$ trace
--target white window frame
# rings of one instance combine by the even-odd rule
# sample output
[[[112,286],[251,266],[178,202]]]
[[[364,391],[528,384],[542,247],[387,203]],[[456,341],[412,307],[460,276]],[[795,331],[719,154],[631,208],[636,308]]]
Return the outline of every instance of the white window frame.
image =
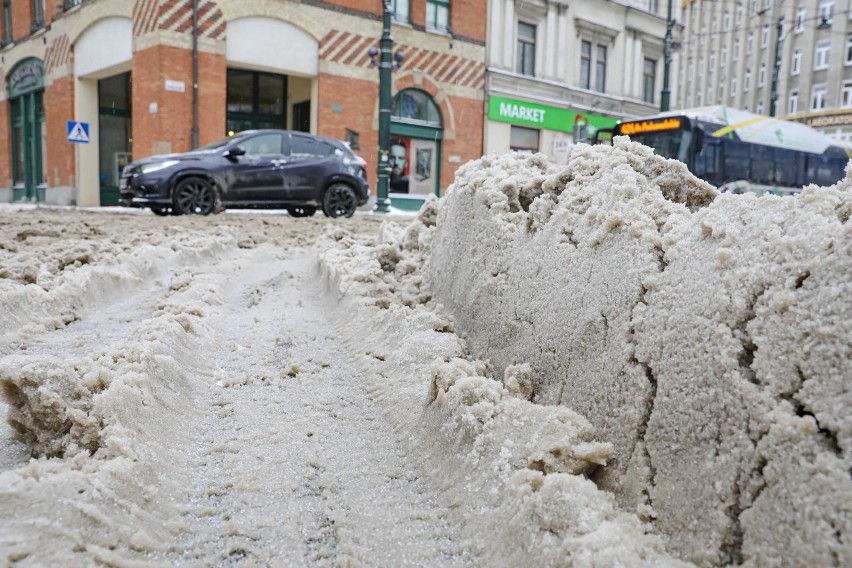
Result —
[[[749,92],[751,84],[751,70],[747,69],[744,76],[744,87],[743,91],[746,93]]]
[[[795,48],[792,55],[791,70],[791,76],[799,75],[801,70],[802,52],[800,48]]]
[[[794,90],[789,93],[788,108],[788,114],[795,114],[798,110],[798,90]]]
[[[823,19],[828,25],[832,24],[833,20],[835,1],[833,0],[821,0],[818,13],[819,15],[819,23],[823,23]]]
[[[814,71],[823,70],[829,68],[830,54],[831,40],[821,40],[816,43],[814,53]]]
[[[845,109],[852,108],[852,80],[845,80],[841,85],[840,107]]]
[[[770,34],[770,27],[768,24],[763,26],[761,33],[761,48],[765,48],[768,47]]]
[[[727,11],[727,9],[723,15],[723,31],[728,31],[730,28],[730,15]]]
[[[720,66],[724,68],[727,64],[728,54],[727,44],[723,44],[721,48],[720,61]]]
[[[801,34],[804,30],[804,23],[806,16],[806,6],[798,6],[795,21],[794,34]]]
[[[709,69],[711,73],[715,72],[716,62],[716,58],[715,51],[711,50],[709,56]]]
[[[731,78],[730,98],[734,98],[736,94],[738,85],[738,82],[736,77]]]
[[[827,85],[824,83],[813,85],[812,89],[810,105],[810,110],[815,111],[821,110],[826,107],[827,89]]]
[[[844,66],[845,65],[847,66],[852,65],[852,33],[847,38],[846,50]]]
[[[766,64],[761,62],[758,74],[758,87],[762,87],[765,86],[766,76]]]
[[[736,26],[740,26],[742,24],[743,16],[743,7],[738,5],[736,8],[736,12],[735,19]]]
[[[738,37],[734,39],[734,44],[732,56],[732,62],[736,63],[739,59],[740,42],[740,38]]]
[[[763,114],[763,111],[764,105],[762,100],[757,102],[756,114],[761,115]]]
[[[392,0],[392,18],[394,22],[399,24],[410,25],[411,21],[410,14],[411,0]],[[400,6],[404,6],[404,10],[400,10]]]
[[[753,53],[754,39],[754,33],[753,31],[749,31],[747,38],[747,49],[746,53],[749,55]]]

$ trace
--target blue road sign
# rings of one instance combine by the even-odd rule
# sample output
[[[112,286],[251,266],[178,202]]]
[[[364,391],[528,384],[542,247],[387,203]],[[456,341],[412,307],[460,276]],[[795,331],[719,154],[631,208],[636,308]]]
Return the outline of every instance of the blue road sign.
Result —
[[[84,122],[68,121],[67,124],[67,139],[69,142],[80,143],[89,143],[89,124]]]

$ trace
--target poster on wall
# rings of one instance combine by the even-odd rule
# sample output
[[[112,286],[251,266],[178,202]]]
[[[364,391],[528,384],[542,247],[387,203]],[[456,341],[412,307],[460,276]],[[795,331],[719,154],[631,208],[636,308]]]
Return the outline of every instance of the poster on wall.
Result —
[[[406,138],[392,137],[390,144],[390,164],[391,168],[390,181],[390,191],[396,193],[409,193],[409,163],[407,158],[411,140]]]
[[[409,193],[425,195],[436,191],[436,178],[435,180],[436,166],[437,146],[436,141],[414,139],[410,140],[409,158],[414,160],[414,175],[409,178]]]

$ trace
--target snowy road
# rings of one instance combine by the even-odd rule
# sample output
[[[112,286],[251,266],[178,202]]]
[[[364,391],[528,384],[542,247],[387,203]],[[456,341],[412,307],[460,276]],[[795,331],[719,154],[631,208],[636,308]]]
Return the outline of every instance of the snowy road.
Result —
[[[409,445],[384,418],[352,353],[358,346],[344,340],[327,318],[329,306],[317,278],[315,256],[306,245],[329,222],[272,217],[260,221],[237,216],[224,218],[234,237],[208,237],[206,227],[178,243],[143,243],[155,218],[118,217],[132,243],[131,248],[114,233],[112,247],[99,242],[89,252],[132,250],[131,258],[117,257],[111,270],[86,275],[86,285],[73,285],[73,265],[41,281],[47,291],[16,313],[29,322],[19,327],[6,320],[0,351],[1,378],[18,374],[4,385],[9,392],[35,378],[58,358],[80,372],[82,384],[91,373],[107,375],[111,392],[124,377],[123,357],[149,369],[161,358],[173,359],[164,383],[140,394],[141,400],[117,399],[117,410],[98,400],[97,388],[86,411],[94,415],[102,403],[99,435],[126,427],[139,432],[96,447],[94,457],[78,454],[76,460],[39,459],[28,464],[29,452],[4,421],[0,449],[0,517],[0,547],[6,560],[34,566],[60,562],[66,565],[144,563],[193,566],[470,565],[474,557],[453,539],[460,521],[409,455]],[[27,280],[26,263],[50,248],[74,248],[75,241],[60,244],[57,233],[26,227],[30,224],[54,226],[64,215],[41,211],[16,213],[24,225],[15,228],[7,216],[5,228],[17,233],[7,241],[22,264],[6,263],[6,275]],[[145,342],[164,320],[176,319],[192,341],[170,344],[168,335],[159,336],[153,353],[147,354]],[[117,475],[100,456],[106,444],[136,458],[128,471]],[[70,500],[63,487],[76,482],[84,484],[76,493],[92,498],[77,514],[54,516]],[[92,226],[105,235],[118,224],[108,215],[88,215],[80,228]],[[30,417],[48,446],[65,428],[46,436],[45,418]],[[83,396],[56,387],[55,397],[71,407]],[[138,416],[132,406],[138,402],[164,411]],[[83,292],[99,282],[113,291],[92,297]],[[350,221],[348,228],[376,229],[375,220]],[[208,220],[180,220],[194,229]],[[33,488],[26,478],[41,477],[41,487]],[[74,479],[81,469],[95,479]],[[15,515],[25,505],[33,515]],[[30,530],[34,526],[53,526],[48,530]]]

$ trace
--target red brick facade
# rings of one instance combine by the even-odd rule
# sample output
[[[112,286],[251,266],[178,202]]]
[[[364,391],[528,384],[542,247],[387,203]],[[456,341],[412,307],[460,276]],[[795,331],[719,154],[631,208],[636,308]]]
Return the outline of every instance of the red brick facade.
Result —
[[[20,58],[12,57],[19,45],[42,46],[45,75],[46,188],[74,185],[74,145],[66,141],[66,122],[80,109],[74,98],[79,85],[73,74],[75,46],[81,32],[104,18],[131,17],[134,49],[129,67],[132,79],[132,152],[134,159],[166,151],[179,152],[192,149],[192,97],[191,2],[179,3],[172,0],[135,0],[131,11],[114,15],[96,9],[101,3],[88,1],[66,13],[52,6],[47,10],[48,29],[31,36],[32,18],[30,2],[12,2],[15,45],[4,48],[6,73]],[[378,71],[371,65],[367,50],[378,42],[381,31],[381,1],[348,0],[297,2],[293,0],[270,0],[265,4],[277,9],[237,15],[285,21],[313,37],[317,43],[319,71],[313,80],[313,132],[343,140],[348,129],[359,133],[359,153],[369,162],[371,183],[375,185],[378,136]],[[447,187],[458,164],[482,154],[485,62],[486,0],[451,0],[451,25],[454,36],[424,32],[427,0],[411,0],[411,26],[394,26],[395,48],[406,54],[404,63],[394,74],[393,91],[417,87],[432,96],[441,111],[444,131],[440,187]],[[215,0],[199,0],[199,102],[198,125],[200,145],[222,137],[226,131],[227,57],[227,20]],[[0,130],[0,186],[8,186],[11,176],[11,152],[8,126]],[[0,103],[0,124],[8,125],[9,102]],[[163,87],[169,80],[183,85],[183,91]],[[244,61],[236,66],[251,69]],[[310,10],[310,17],[298,19]],[[286,14],[294,14],[290,23]]]

